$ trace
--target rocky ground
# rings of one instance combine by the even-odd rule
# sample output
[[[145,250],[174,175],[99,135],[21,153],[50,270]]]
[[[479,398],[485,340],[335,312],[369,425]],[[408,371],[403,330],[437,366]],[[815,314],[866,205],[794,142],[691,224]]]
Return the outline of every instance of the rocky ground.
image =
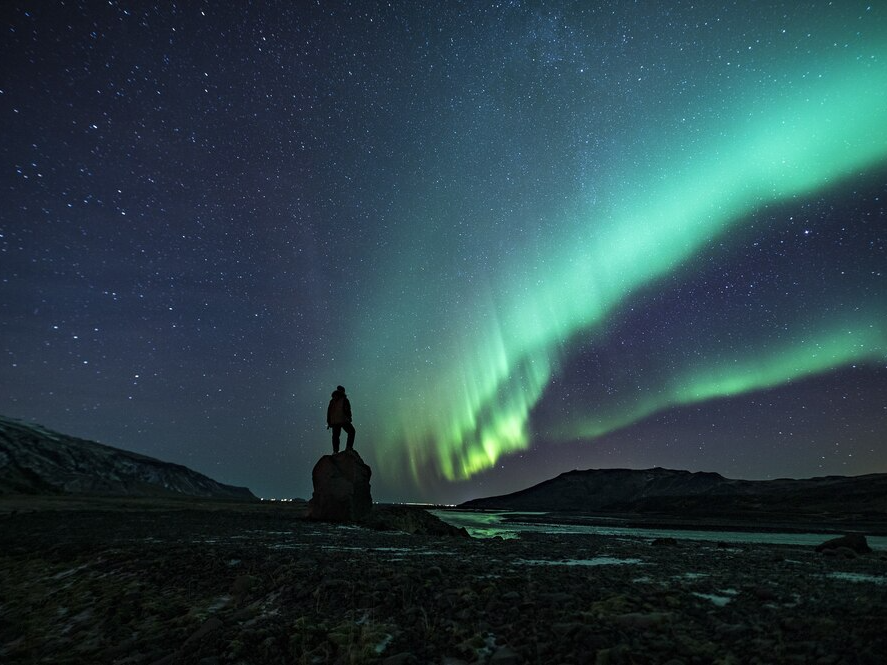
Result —
[[[515,664],[520,663],[689,663],[883,663],[887,647],[887,556],[881,551],[854,557],[847,549],[829,557],[807,548],[784,546],[740,546],[574,535],[527,534],[516,540],[488,540],[412,535],[303,521],[301,507],[293,504],[94,503],[0,503],[0,663],[226,664],[231,663],[449,663]]]

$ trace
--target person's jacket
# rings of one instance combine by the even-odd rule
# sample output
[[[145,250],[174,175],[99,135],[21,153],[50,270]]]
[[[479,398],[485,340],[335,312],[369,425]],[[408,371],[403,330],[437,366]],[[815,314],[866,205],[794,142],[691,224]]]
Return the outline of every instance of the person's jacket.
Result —
[[[334,391],[328,407],[327,418],[327,424],[331,426],[340,425],[351,422],[352,418],[350,403],[344,392]]]

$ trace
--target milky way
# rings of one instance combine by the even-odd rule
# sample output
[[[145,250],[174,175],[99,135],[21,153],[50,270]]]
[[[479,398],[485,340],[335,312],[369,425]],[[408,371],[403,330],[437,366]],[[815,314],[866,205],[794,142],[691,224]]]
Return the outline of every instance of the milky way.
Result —
[[[886,471],[887,321],[884,232],[887,161],[887,13],[864,3],[744,6],[611,7],[589,3],[500,4],[270,6],[247,11],[209,6],[60,5],[53,11],[13,3],[4,10],[2,112],[5,119],[2,236],[3,413],[178,462],[269,496],[310,495],[310,467],[328,444],[322,416],[330,391],[341,382],[352,396],[359,449],[373,466],[378,499],[455,500],[522,487],[576,466],[678,466],[750,477]]]

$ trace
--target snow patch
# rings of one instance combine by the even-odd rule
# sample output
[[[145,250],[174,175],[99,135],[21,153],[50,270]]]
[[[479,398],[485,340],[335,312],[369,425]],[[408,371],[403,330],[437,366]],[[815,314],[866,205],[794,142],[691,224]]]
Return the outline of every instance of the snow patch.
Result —
[[[691,580],[701,579],[706,577],[709,575],[702,573],[690,572],[687,572],[674,576],[674,579],[678,579]]]
[[[859,583],[872,583],[882,585],[887,583],[887,577],[882,576],[858,573],[842,572],[832,572],[827,575],[828,578]]]
[[[545,560],[539,559],[517,559],[515,563],[527,565],[553,565],[576,566],[628,565],[644,564],[641,559],[633,558],[620,558],[604,556],[587,559]]]
[[[63,579],[72,575],[88,567],[90,564],[83,564],[81,565],[58,573],[51,578],[54,580],[58,580]]]
[[[387,648],[393,639],[393,635],[387,633],[382,640],[374,647],[375,654],[382,654]]]
[[[232,599],[231,595],[225,594],[226,595],[219,596],[214,603],[207,608],[207,612],[211,613],[216,612],[222,609],[228,605]]]
[[[725,590],[720,592],[727,595],[722,595],[711,593],[692,592],[692,595],[711,601],[716,607],[723,607],[729,603],[732,599],[732,597],[736,592],[732,590]],[[727,591],[733,591],[733,594],[728,594]]]

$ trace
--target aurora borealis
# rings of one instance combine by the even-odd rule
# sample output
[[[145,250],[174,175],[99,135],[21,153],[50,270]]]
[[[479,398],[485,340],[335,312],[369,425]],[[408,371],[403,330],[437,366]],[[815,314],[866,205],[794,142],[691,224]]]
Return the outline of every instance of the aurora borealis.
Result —
[[[572,468],[654,465],[716,471],[735,478],[887,472],[887,285],[884,274],[887,155],[887,12],[867,3],[764,3],[748,6],[502,3],[269,5],[259,8],[111,3],[4,7],[2,103],[5,209],[0,219],[3,413],[182,464],[266,496],[309,496],[311,465],[329,446],[322,420],[329,391],[345,384],[354,408],[358,450],[373,467],[376,499],[452,501],[515,490]]]

